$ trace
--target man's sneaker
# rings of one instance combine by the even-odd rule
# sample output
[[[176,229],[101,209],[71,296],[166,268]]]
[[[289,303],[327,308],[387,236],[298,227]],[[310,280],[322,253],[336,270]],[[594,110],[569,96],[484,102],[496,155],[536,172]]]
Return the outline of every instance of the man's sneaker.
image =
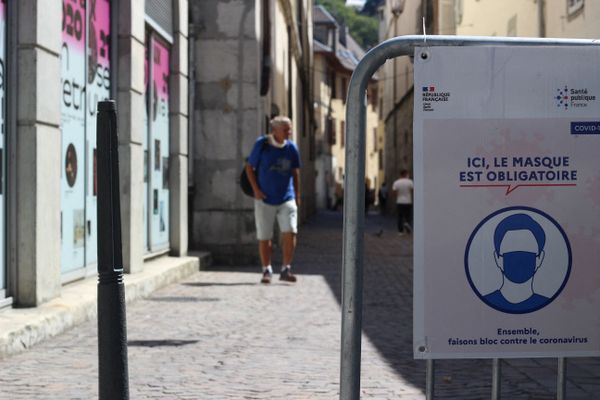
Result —
[[[263,273],[261,280],[261,283],[266,284],[267,284],[271,283],[272,273],[270,270],[266,269]]]
[[[283,281],[292,282],[296,282],[297,280],[296,276],[291,273],[291,269],[290,268],[286,268],[282,270],[280,274],[279,280]]]

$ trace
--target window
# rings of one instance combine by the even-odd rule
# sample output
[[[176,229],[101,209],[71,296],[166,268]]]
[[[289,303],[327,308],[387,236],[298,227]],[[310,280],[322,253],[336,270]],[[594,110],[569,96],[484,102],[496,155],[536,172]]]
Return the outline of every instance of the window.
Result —
[[[347,95],[347,80],[346,78],[342,78],[341,85],[341,95],[343,103],[345,104]]]
[[[144,190],[145,194],[143,206],[144,212],[144,251],[150,253],[163,250],[169,247],[169,122],[169,93],[170,60],[171,50],[169,45],[152,30],[148,28],[146,45],[147,63],[147,83],[145,89],[146,102],[148,106],[144,118],[144,126],[145,130],[142,141],[142,147],[144,151]]]
[[[455,13],[455,23],[456,25],[460,25],[462,23],[463,17],[464,8],[463,4],[463,0],[456,0],[455,5],[454,3]]]
[[[399,16],[404,10],[406,0],[394,0],[392,4],[392,8],[391,10],[395,17]]]
[[[330,73],[331,91],[331,96],[334,100],[335,99],[337,98],[336,87],[336,77],[334,72],[333,71]]]
[[[97,201],[96,170],[96,106],[98,101],[110,98],[111,84],[110,80],[111,74],[110,68],[111,6],[108,0],[89,2],[63,0],[61,67],[61,91],[60,95],[61,131],[61,265],[62,280],[66,282],[85,276],[87,267],[92,272],[97,261],[97,231],[96,208]]]
[[[377,152],[377,145],[378,147],[377,138],[377,128],[373,128],[373,151],[376,152]]]
[[[334,118],[328,117],[326,124],[326,131],[328,142],[331,146],[332,145],[336,144],[336,132],[335,127],[336,121]]]
[[[340,146],[343,148],[345,144],[345,121],[340,121]]]
[[[518,36],[517,35],[517,15],[515,14],[509,19],[507,27],[507,36],[512,37]]]
[[[377,110],[378,100],[378,90],[376,87],[371,90],[371,103],[374,110],[375,111]]]
[[[567,14],[568,16],[572,16],[577,13],[584,8],[584,0],[567,0]]]

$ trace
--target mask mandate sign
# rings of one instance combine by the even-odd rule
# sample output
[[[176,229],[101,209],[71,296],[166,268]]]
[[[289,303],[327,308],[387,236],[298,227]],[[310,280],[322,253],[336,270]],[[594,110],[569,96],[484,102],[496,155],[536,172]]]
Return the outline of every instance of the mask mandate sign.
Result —
[[[600,151],[600,49],[591,47],[486,47],[419,47],[415,50],[414,115],[415,202],[414,261],[414,356],[428,359],[600,356],[600,165],[598,156]]]

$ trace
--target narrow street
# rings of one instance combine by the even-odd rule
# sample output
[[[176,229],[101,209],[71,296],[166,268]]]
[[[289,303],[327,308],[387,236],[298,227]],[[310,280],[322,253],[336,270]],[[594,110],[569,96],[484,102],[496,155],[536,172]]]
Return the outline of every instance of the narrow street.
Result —
[[[128,307],[129,373],[131,399],[337,399],[339,390],[340,284],[342,221],[341,213],[323,212],[301,227],[294,269],[300,280],[294,285],[276,281],[268,286],[259,284],[259,269],[214,267],[154,293],[148,298],[135,302]],[[412,240],[395,234],[394,221],[372,213],[367,217],[366,240],[364,317],[361,390],[363,399],[424,399],[425,362],[412,359]],[[20,354],[0,361],[0,399],[89,399],[97,397],[97,356],[96,323],[94,319]],[[491,360],[463,360],[436,362],[436,399],[484,399],[490,397]],[[556,391],[556,360],[514,360],[503,363],[502,396],[506,399],[554,399]],[[600,359],[569,359],[568,366],[568,399],[600,399]],[[276,266],[279,255],[276,249]]]

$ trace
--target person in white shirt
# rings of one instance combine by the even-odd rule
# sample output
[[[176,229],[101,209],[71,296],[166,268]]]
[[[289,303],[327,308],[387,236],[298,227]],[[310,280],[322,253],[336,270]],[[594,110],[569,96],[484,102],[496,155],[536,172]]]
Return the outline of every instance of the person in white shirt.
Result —
[[[392,189],[396,196],[397,214],[397,225],[399,234],[403,235],[405,230],[409,233],[412,232],[412,222],[413,202],[412,197],[413,187],[413,182],[409,177],[408,171],[404,169],[400,173],[400,178],[393,183]]]

